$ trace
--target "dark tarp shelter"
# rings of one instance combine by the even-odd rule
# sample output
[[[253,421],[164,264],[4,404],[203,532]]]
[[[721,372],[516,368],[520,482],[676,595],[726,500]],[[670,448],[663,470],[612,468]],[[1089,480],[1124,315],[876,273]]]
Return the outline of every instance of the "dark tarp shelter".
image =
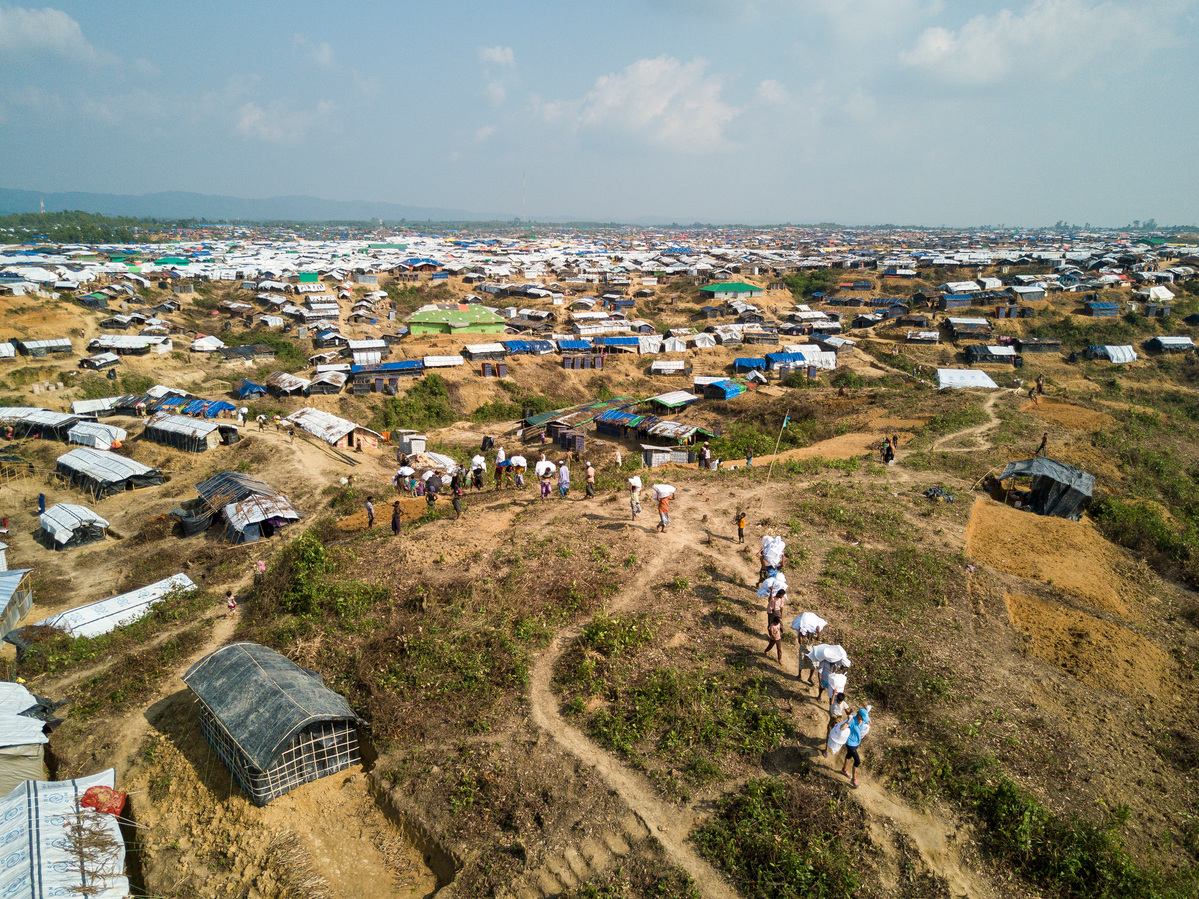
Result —
[[[358,727],[360,720],[342,696],[326,688],[318,674],[303,668],[271,649],[244,641],[222,647],[192,666],[182,678],[200,702],[201,732],[238,783],[259,807],[303,784],[337,772],[359,762]]]
[[[222,514],[227,522],[226,536],[234,543],[254,542],[273,535],[276,530],[300,518],[301,514],[287,498],[265,483],[242,473],[227,471],[213,475],[195,486],[203,501],[201,506],[189,513],[177,509],[185,536],[190,536],[207,527],[215,515]]]
[[[1091,498],[1095,480],[1094,476],[1081,470],[1057,461],[1044,457],[1011,462],[997,478],[1001,482],[1016,477],[1031,477],[1031,488],[1028,501],[1030,510],[1038,514],[1078,520]]]

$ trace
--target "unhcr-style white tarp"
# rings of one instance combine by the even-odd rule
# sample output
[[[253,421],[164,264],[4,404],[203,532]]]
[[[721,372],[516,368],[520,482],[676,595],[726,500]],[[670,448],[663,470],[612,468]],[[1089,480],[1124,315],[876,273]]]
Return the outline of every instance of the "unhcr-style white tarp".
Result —
[[[938,388],[978,388],[998,389],[998,385],[984,372],[964,369],[937,369]]]
[[[109,522],[93,511],[82,505],[65,503],[59,503],[47,509],[39,518],[42,529],[58,543],[65,544],[71,540],[78,528],[93,525],[103,528],[109,528]]]
[[[152,606],[174,591],[178,590],[187,592],[197,589],[196,585],[187,575],[180,573],[133,591],[60,613],[38,622],[36,626],[47,626],[59,629],[74,637],[91,637],[110,632],[117,627],[134,622],[144,616]]]
[[[1103,347],[1109,360],[1115,364],[1124,364],[1136,361],[1137,355],[1134,348],[1130,345],[1109,345]]]
[[[110,450],[114,442],[123,441],[127,438],[127,432],[123,429],[115,426],[91,422],[80,422],[72,427],[68,432],[68,441],[73,444],[78,444],[102,450]]]
[[[27,781],[0,800],[0,820],[6,823],[0,831],[0,895],[10,899],[39,899],[86,895],[92,899],[122,899],[130,895],[130,884],[124,874],[125,862],[124,840],[116,817],[80,806],[80,801],[88,789],[94,786],[115,787],[115,771],[109,769],[98,774],[68,781]],[[64,827],[81,817],[90,830],[96,829],[107,837],[99,848],[95,838],[89,839],[87,872],[80,872],[79,855]]]

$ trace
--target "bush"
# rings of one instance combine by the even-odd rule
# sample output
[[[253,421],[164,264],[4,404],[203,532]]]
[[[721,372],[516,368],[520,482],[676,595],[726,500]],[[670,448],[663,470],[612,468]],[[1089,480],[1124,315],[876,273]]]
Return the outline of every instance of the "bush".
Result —
[[[373,429],[381,431],[402,428],[421,430],[444,427],[460,420],[460,415],[451,405],[447,384],[441,376],[434,372],[413,383],[405,394],[387,398],[370,424]]]
[[[264,345],[271,347],[275,354],[278,368],[282,370],[293,370],[307,366],[307,357],[297,342],[282,335],[268,330],[255,329],[254,330],[222,335],[221,339],[227,346]]]
[[[865,842],[861,812],[805,783],[801,777],[782,780],[751,780],[736,794],[721,801],[718,813],[695,833],[693,838],[702,855],[730,876],[742,896],[753,899],[850,899],[861,885],[857,852]]]

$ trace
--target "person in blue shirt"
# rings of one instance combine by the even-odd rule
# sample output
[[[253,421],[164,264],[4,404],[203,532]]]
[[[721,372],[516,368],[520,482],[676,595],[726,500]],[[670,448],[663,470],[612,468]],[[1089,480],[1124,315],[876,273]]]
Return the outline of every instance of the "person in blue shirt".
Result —
[[[846,757],[843,765],[842,774],[851,778],[851,785],[857,788],[858,784],[856,776],[857,769],[861,763],[859,749],[861,742],[870,731],[870,722],[869,713],[872,707],[867,706],[856,713],[848,722],[848,736],[846,742]],[[853,763],[853,771],[852,776],[848,769],[851,759]]]

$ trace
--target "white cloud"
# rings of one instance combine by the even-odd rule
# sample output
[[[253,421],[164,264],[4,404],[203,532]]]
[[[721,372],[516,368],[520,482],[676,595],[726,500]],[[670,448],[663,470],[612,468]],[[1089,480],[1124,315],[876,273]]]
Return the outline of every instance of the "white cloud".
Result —
[[[310,110],[287,110],[276,107],[266,109],[254,102],[246,102],[237,111],[236,130],[244,136],[267,142],[283,144],[299,142],[306,136],[305,132],[323,123],[334,112],[335,106],[331,101],[322,101]]]
[[[78,22],[63,11],[49,8],[37,9],[10,7],[0,9],[0,56],[27,57],[45,54],[56,55],[89,63],[108,63],[116,60],[112,55],[99,51],[87,41]]]
[[[514,51],[509,47],[496,46],[479,48],[478,57],[480,63],[486,66],[494,66],[510,68],[515,66]]]
[[[515,71],[516,64],[513,50],[509,47],[495,46],[478,48],[478,59],[484,70],[484,94],[490,104],[498,106],[506,100],[510,91],[520,83]]]
[[[773,79],[768,79],[761,82],[755,90],[756,97],[761,103],[769,105],[783,105],[789,100],[789,93],[782,83]]]
[[[334,51],[328,42],[312,42],[302,35],[296,33],[293,38],[293,49],[318,68],[329,69],[334,66]]]
[[[672,57],[663,56],[634,62],[619,73],[601,76],[582,101],[580,123],[583,127],[601,130],[619,130],[642,135],[651,143],[680,152],[701,153],[726,148],[724,128],[739,114],[739,110],[721,101],[722,83],[719,77],[705,75],[706,62],[697,59],[685,64]]]
[[[1156,6],[1116,2],[1095,3],[1088,0],[1036,0],[1017,13],[1005,8],[992,15],[977,15],[955,31],[942,27],[927,27],[910,49],[900,54],[900,62],[951,82],[969,85],[997,83],[1023,72],[1040,79],[1060,79],[1070,76],[1094,59],[1116,53],[1123,61],[1146,54],[1169,37],[1161,27],[1167,20],[1154,12],[1167,9],[1171,4]]]
[[[478,142],[484,141],[493,136],[496,130],[493,126],[488,125],[478,128],[474,135],[474,139]]]

